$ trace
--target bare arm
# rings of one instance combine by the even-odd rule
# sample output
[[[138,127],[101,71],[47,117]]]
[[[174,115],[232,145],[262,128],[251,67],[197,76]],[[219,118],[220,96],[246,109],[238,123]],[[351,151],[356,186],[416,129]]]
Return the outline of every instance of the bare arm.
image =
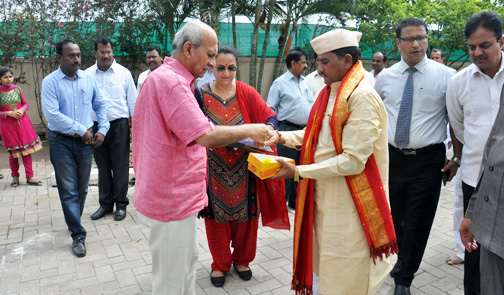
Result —
[[[238,126],[217,126],[211,131],[204,134],[196,139],[196,142],[202,146],[207,147],[216,147],[225,146],[232,143],[248,138],[250,138],[258,142],[263,143],[277,132],[271,130],[264,124],[245,124]]]

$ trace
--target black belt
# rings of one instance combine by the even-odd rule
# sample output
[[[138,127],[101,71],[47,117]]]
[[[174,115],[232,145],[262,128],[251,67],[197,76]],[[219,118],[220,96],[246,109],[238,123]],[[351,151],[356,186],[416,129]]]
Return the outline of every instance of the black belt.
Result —
[[[431,151],[444,145],[444,143],[436,143],[438,144],[433,144],[422,148],[414,149],[405,149],[401,150],[389,144],[389,149],[397,153],[408,156],[412,156],[424,154]]]
[[[75,138],[79,138],[82,137],[78,134],[69,134],[58,131],[55,131],[56,133],[67,136]],[[87,131],[92,132],[92,128],[88,128],[90,129],[87,129]]]
[[[279,121],[280,124],[284,124],[289,125],[298,129],[303,129],[307,126],[305,125],[300,125],[292,123],[288,121]]]

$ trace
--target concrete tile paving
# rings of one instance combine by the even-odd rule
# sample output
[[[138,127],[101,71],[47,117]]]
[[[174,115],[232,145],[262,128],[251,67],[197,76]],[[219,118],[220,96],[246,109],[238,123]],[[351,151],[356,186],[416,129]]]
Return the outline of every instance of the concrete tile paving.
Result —
[[[0,154],[0,173],[5,176],[0,182],[0,294],[151,294],[151,258],[147,238],[150,229],[139,223],[134,206],[128,206],[128,216],[124,221],[116,222],[111,214],[97,221],[91,221],[90,216],[98,207],[97,170],[93,169],[91,183],[82,219],[87,232],[87,257],[77,258],[71,253],[71,239],[65,224],[57,191],[53,185],[53,168],[49,159],[49,144],[45,142],[44,149],[33,155],[35,176],[44,183],[41,187],[27,186],[21,166],[21,185],[15,189],[10,186],[11,179],[6,152]],[[211,257],[206,240],[204,221],[198,220],[199,260],[197,278],[196,294],[201,295],[231,294],[236,295],[263,294],[295,294],[290,289],[292,270],[292,246],[293,232],[260,227],[258,234],[258,243],[256,259],[250,266],[255,276],[249,281],[241,281],[234,270],[227,274],[225,287],[214,288],[209,281]],[[456,295],[463,294],[463,265],[449,266],[443,261],[446,257],[455,253],[452,226],[453,187],[450,182],[442,191],[435,222],[422,263],[411,288],[412,294],[449,294]],[[393,294],[393,279],[388,277],[377,294]],[[134,186],[128,192],[130,202],[134,202]],[[295,211],[290,210],[289,215],[292,223]]]

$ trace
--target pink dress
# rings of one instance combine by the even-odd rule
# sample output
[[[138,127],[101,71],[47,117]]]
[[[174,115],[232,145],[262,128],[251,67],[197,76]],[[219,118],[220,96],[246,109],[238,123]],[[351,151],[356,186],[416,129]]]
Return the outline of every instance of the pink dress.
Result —
[[[25,99],[20,87],[16,87],[11,93],[6,92],[0,90],[0,133],[5,147],[10,156],[17,158],[28,155],[42,149],[42,144],[39,137],[35,131],[29,118],[26,112],[29,106]],[[21,108],[25,108],[25,112],[21,118],[17,119],[7,116],[5,112],[14,111]]]

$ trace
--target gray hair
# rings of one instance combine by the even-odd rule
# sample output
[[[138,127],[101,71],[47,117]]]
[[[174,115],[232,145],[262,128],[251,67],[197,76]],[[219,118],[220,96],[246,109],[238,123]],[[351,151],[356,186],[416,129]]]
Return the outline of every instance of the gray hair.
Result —
[[[183,47],[186,42],[190,42],[194,46],[196,51],[199,50],[202,39],[202,29],[198,21],[191,21],[185,25],[176,33],[172,44],[172,48],[173,54],[181,53]]]

